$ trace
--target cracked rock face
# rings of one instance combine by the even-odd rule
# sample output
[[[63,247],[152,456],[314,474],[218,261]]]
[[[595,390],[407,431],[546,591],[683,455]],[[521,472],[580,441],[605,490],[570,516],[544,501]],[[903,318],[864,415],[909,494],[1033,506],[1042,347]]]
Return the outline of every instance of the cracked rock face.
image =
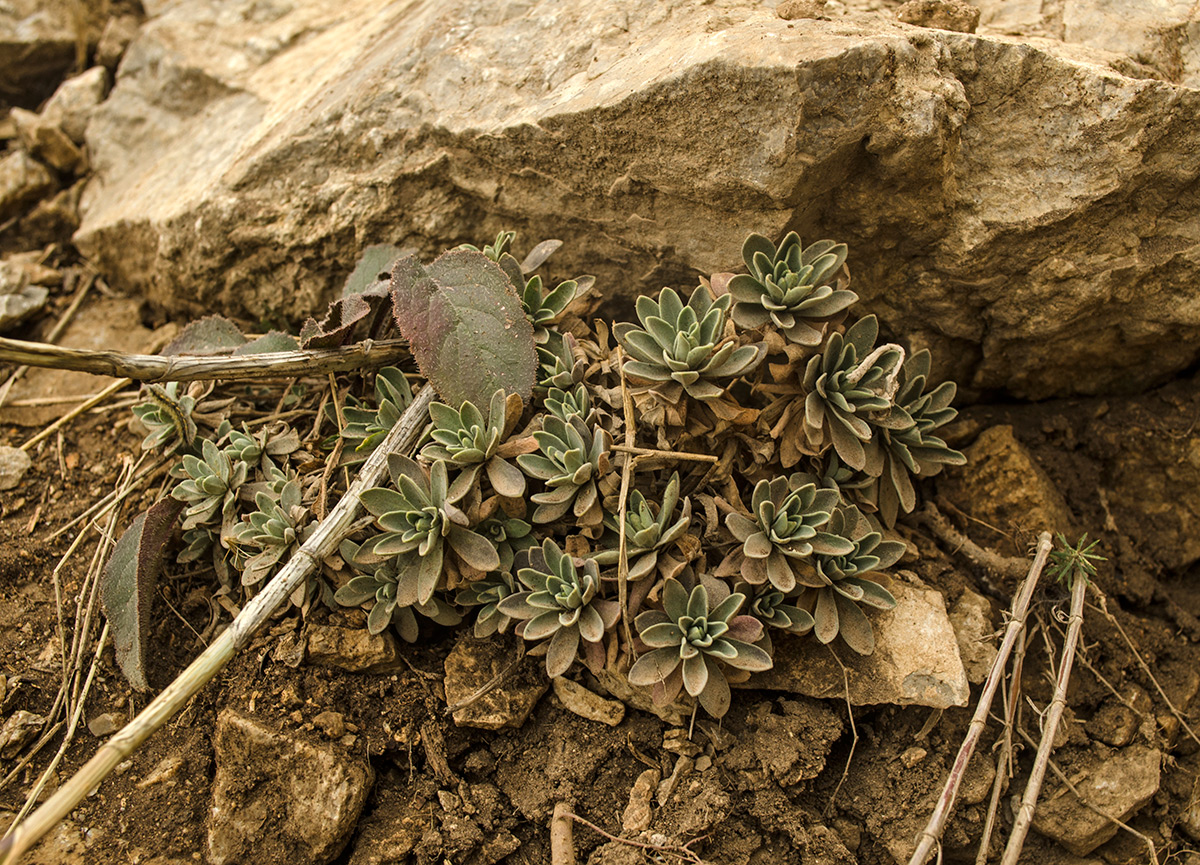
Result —
[[[1066,2],[1061,17],[1043,17],[1040,3],[986,2],[976,35],[912,26],[852,1],[836,14],[788,21],[752,0],[722,0],[702,6],[680,0],[633,0],[618,6],[547,0],[473,0],[449,6],[429,0],[386,6],[365,0],[269,4],[196,0],[164,6],[129,46],[112,95],[94,114],[87,137],[97,174],[87,191],[77,243],[113,281],[173,310],[297,318],[324,308],[367,245],[386,241],[429,257],[455,242],[489,240],[501,226],[515,228],[526,247],[547,236],[567,241],[552,263],[566,276],[592,272],[614,303],[707,273],[740,268],[740,243],[751,230],[778,237],[787,229],[848,242],[855,289],[887,328],[933,350],[938,372],[966,388],[1028,398],[1141,389],[1193,364],[1200,335],[1200,217],[1195,35],[1181,18],[1176,60],[1144,49],[1167,39],[1137,15],[1129,33],[1110,26],[1114,2]]]

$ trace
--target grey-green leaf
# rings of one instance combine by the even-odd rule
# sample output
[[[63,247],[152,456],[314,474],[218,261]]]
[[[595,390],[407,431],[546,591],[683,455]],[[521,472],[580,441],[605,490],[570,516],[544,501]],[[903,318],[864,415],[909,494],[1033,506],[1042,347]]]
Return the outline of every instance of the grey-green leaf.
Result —
[[[101,582],[101,602],[113,635],[116,657],[123,674],[134,688],[141,691],[150,689],[145,673],[144,658],[148,637],[152,603],[163,556],[163,547],[186,503],[169,497],[159,501],[137,517],[115,545]]]

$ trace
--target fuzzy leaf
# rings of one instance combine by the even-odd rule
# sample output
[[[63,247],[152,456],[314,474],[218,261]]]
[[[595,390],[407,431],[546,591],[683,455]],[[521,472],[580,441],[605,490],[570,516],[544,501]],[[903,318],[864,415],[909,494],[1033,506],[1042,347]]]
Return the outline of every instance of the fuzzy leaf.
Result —
[[[162,354],[167,356],[182,355],[207,355],[222,354],[245,344],[247,340],[235,323],[219,315],[211,315],[189,323],[164,349]]]
[[[386,288],[392,266],[402,255],[401,250],[392,244],[375,244],[364,249],[353,271],[347,279],[342,292],[343,297],[363,293],[377,287]]]
[[[233,356],[240,356],[273,352],[294,351],[300,348],[298,340],[294,337],[280,331],[274,330],[261,336],[234,349]]]
[[[498,387],[527,399],[531,395],[537,368],[533,331],[514,288],[502,269],[483,254],[466,250],[454,250],[439,257],[426,269],[412,255],[397,262],[392,273],[393,310],[402,334],[407,338],[420,367],[442,397],[455,406],[466,400],[484,406]]]
[[[169,497],[159,501],[137,517],[115,545],[104,573],[101,588],[101,602],[111,627],[118,664],[126,678],[135,689],[142,691],[150,689],[145,675],[144,656],[147,643],[153,597],[162,563],[163,547],[186,503]]]

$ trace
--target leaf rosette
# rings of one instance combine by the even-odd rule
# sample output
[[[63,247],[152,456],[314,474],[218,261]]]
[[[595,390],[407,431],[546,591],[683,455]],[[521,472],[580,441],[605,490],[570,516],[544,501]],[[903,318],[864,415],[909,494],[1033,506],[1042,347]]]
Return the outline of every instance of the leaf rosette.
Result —
[[[596,562],[589,560],[576,561],[564,553],[552,539],[546,538],[540,547],[531,548],[517,560],[527,559],[528,565],[518,568],[517,577],[525,589],[500,600],[498,611],[520,621],[516,632],[527,641],[544,641],[534,652],[545,650],[547,674],[552,678],[563,675],[575,660],[582,641],[593,657],[591,662],[603,664],[603,651],[598,651],[605,632],[614,626],[620,616],[618,603],[599,597],[601,582]]]
[[[611,433],[599,427],[591,428],[577,415],[566,421],[550,415],[545,417],[542,430],[532,434],[539,447],[539,453],[523,454],[517,457],[517,463],[525,474],[542,481],[548,489],[530,497],[538,505],[532,517],[534,524],[553,522],[571,511],[581,526],[599,526],[603,516],[597,482],[610,472]]]
[[[741,328],[754,329],[770,324],[777,328],[790,342],[805,346],[818,346],[823,338],[825,324],[843,314],[859,298],[855,293],[836,285],[848,253],[846,245],[825,239],[803,248],[798,234],[790,231],[777,249],[767,238],[752,233],[743,246],[743,258],[750,272],[735,276],[729,281],[728,290],[733,299],[732,318]]]
[[[459,624],[463,619],[452,607],[436,596],[424,603],[418,602],[414,591],[415,587],[412,581],[401,581],[395,561],[388,561],[379,564],[372,572],[354,577],[334,594],[334,600],[342,606],[355,607],[371,602],[367,620],[367,632],[375,636],[393,624],[397,633],[408,643],[416,642],[418,634],[417,613],[441,625],[452,626]],[[344,560],[353,563],[359,555],[359,547],[347,539],[339,549]]]
[[[844,506],[836,510],[826,528],[844,538],[852,547],[845,553],[829,554],[818,553],[809,558],[798,571],[798,578],[806,588],[799,603],[811,612],[814,620],[813,632],[819,641],[827,644],[840,635],[849,648],[862,655],[872,654],[875,645],[872,627],[859,604],[886,610],[896,607],[896,600],[887,589],[865,575],[895,565],[905,550],[904,542],[885,540],[856,507]]]
[[[356,452],[365,453],[372,451],[394,426],[413,398],[411,388],[402,371],[395,367],[384,367],[376,373],[374,388],[375,394],[375,410],[355,401],[342,408],[346,424],[341,434],[346,441],[352,443]]]
[[[660,554],[664,553],[686,533],[691,521],[692,512],[690,499],[684,498],[678,519],[671,521],[679,501],[680,478],[676,471],[663,491],[661,503],[655,508],[638,489],[629,494],[625,519],[627,552],[629,567],[628,579],[637,581],[655,572],[660,566]],[[620,559],[620,549],[605,549],[591,556],[599,565],[615,565]],[[605,520],[607,528],[619,536],[620,526],[615,518],[606,513]],[[677,571],[679,563],[672,563],[671,571]]]
[[[682,688],[714,717],[722,717],[728,710],[731,698],[725,666],[749,672],[760,672],[771,668],[773,664],[768,653],[754,644],[762,637],[762,624],[752,616],[738,614],[746,599],[741,593],[729,593],[710,604],[709,592],[703,583],[697,584],[689,593],[677,579],[667,579],[664,584],[661,610],[650,610],[639,614],[635,622],[641,640],[650,650],[635,662],[627,675],[631,684],[654,688],[655,701],[660,704],[672,702]],[[713,580],[711,585],[719,591],[724,585]]]
[[[852,549],[849,541],[823,527],[829,522],[840,498],[836,489],[820,489],[814,484],[806,484],[793,489],[786,477],[758,481],[753,491],[750,518],[736,512],[726,515],[726,525],[741,545],[733,550],[717,572],[718,576],[740,575],[746,582],[757,586],[768,582],[782,593],[792,592],[797,583],[796,569],[798,564],[818,551],[829,554],[848,553]]]
[[[899,384],[898,379],[904,359],[904,350],[890,343],[875,349],[879,323],[874,316],[866,316],[843,333],[832,333],[823,353],[809,360],[803,378],[805,435],[814,454],[821,454],[832,444],[839,458],[852,468],[878,477],[882,471],[883,453],[872,440],[874,428],[904,429],[913,423],[906,411],[893,403]]]
[[[506,396],[504,389],[498,389],[491,397],[487,418],[471,401],[464,401],[458,410],[437,402],[432,403],[429,410],[433,425],[431,436],[433,440],[422,449],[422,457],[431,460],[442,460],[460,470],[450,491],[450,498],[455,501],[463,497],[483,470],[495,491],[503,497],[518,498],[525,494],[525,477],[520,470],[496,453],[501,443],[506,440],[515,427],[523,408],[522,400],[515,395]]]
[[[499,555],[491,542],[470,529],[467,517],[449,498],[448,472],[444,461],[436,460],[427,476],[415,461],[402,455],[390,454],[387,466],[396,489],[380,487],[365,490],[361,495],[362,504],[374,516],[381,533],[363,543],[358,562],[369,556],[378,561],[394,558],[401,599],[406,599],[411,591],[416,604],[428,604],[442,579],[447,545],[469,567],[486,573],[499,566]]]
[[[694,290],[686,306],[672,288],[663,288],[657,302],[645,296],[637,298],[636,313],[643,327],[626,322],[616,324],[612,331],[631,359],[624,363],[624,371],[634,378],[652,383],[668,402],[678,402],[682,394],[701,401],[718,399],[726,388],[716,382],[743,375],[757,366],[765,354],[765,344],[739,346],[734,339],[724,340],[726,315],[731,299],[727,294],[714,300],[708,288],[701,286]]]

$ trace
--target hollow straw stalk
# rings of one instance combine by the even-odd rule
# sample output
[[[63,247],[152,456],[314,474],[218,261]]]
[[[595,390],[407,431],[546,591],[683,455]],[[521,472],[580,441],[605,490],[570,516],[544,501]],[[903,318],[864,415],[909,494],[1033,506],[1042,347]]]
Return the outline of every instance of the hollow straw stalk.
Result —
[[[1031,598],[1051,550],[1052,542],[1049,532],[1043,532],[1038,539],[1036,556],[1023,583],[1014,599],[1004,640],[994,661],[966,735],[958,753],[936,807],[919,839],[917,847],[909,861],[909,865],[924,865],[941,835],[952,808],[965,771],[984,727],[997,688],[1001,680],[1007,660],[1024,627]]]
[[[1076,573],[1073,584],[1068,628],[1064,643],[1063,654],[1055,689],[1044,727],[1036,758],[1000,865],[1017,865],[1023,844],[1031,824],[1044,777],[1053,749],[1056,732],[1066,705],[1066,692],[1072,668],[1083,619],[1083,608],[1088,582],[1084,575]]]
[[[121,762],[177,712],[249,642],[256,631],[337,546],[350,529],[359,508],[359,496],[364,490],[376,486],[385,474],[388,453],[410,451],[415,445],[435,393],[429,384],[417,396],[381,444],[365,462],[351,487],[316,530],[260,593],[251,600],[230,626],[132,721],[105,743],[94,756],[26,821],[14,826],[0,842],[0,865],[14,865],[24,853],[84,799]]]

